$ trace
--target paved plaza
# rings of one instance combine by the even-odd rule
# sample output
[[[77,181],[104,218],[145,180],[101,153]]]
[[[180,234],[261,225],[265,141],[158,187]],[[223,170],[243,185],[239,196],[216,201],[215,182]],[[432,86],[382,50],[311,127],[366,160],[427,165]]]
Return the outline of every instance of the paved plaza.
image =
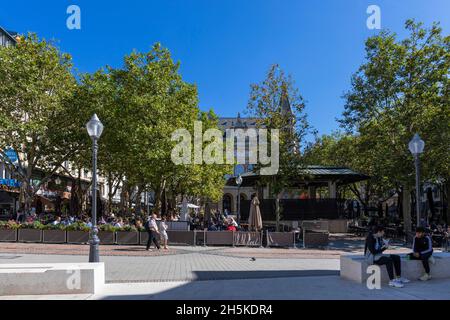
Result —
[[[101,259],[105,264],[107,285],[101,294],[94,295],[11,297],[2,297],[1,299],[135,299],[143,300],[162,299],[208,299],[227,300],[250,299],[402,299],[450,299],[450,281],[433,280],[426,283],[413,281],[404,288],[398,289],[384,287],[380,290],[370,290],[364,285],[341,279],[339,275],[339,258],[341,254],[356,254],[362,251],[362,239],[339,237],[332,240],[332,245],[327,249],[309,249],[207,247],[174,246],[167,251],[145,251],[142,246],[101,246]],[[59,245],[12,243],[1,243],[0,248],[0,264],[29,263],[86,262],[89,247],[85,245]],[[390,252],[405,253],[410,250],[400,245]]]
[[[144,256],[102,256],[100,261],[105,262],[106,276],[106,283],[142,282],[182,281],[209,280],[244,279],[255,278],[255,279],[323,275],[338,275],[339,261],[336,255],[332,258],[308,258],[306,254],[302,256],[290,255],[289,252],[298,251],[294,249],[283,250],[286,257],[269,257],[271,252],[278,249],[241,249],[190,247],[180,247],[163,254]],[[87,262],[87,255],[26,254],[1,253],[0,258],[0,263],[54,263]],[[266,258],[257,257],[262,255]]]

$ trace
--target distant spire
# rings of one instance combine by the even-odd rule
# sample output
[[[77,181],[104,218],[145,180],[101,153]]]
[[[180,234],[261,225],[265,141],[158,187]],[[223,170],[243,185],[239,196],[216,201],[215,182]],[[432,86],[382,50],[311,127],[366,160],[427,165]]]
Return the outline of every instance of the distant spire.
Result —
[[[280,107],[282,114],[287,115],[293,115],[293,113],[290,104],[287,90],[287,86],[285,82],[283,82],[282,87],[282,91],[280,101]]]
[[[239,128],[243,128],[244,126],[243,122],[242,122],[240,113],[238,113],[237,118],[236,125],[235,127]]]

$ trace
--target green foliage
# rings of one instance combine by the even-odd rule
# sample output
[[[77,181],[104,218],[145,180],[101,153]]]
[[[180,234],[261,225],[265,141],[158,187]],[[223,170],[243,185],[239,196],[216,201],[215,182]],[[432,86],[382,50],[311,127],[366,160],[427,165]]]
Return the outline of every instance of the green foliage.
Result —
[[[38,221],[35,221],[31,223],[26,223],[20,224],[20,229],[34,229],[43,230],[45,227],[45,225]]]
[[[384,31],[366,41],[366,61],[353,76],[351,89],[345,94],[346,106],[340,123],[347,132],[317,137],[315,142],[309,145],[305,152],[305,161],[309,164],[336,165],[346,166],[372,177],[364,186],[366,199],[361,198],[361,187],[351,186],[352,190],[365,205],[370,201],[378,202],[391,196],[394,191],[400,191],[404,186],[414,186],[414,160],[408,149],[408,143],[415,133],[419,133],[426,144],[424,153],[421,158],[422,168],[422,178],[429,180],[443,179],[448,181],[450,177],[450,155],[449,151],[450,131],[449,75],[450,65],[450,37],[441,35],[441,29],[435,24],[429,29],[424,29],[421,24],[410,20],[405,24],[410,36],[400,42],[394,34]]]
[[[60,223],[61,224],[57,224],[55,225],[51,223],[49,224],[44,225],[43,230],[59,230],[64,231],[66,228],[66,226]]]
[[[424,178],[432,180],[442,178],[448,180],[450,176],[450,156],[449,152],[450,130],[449,72],[450,66],[450,37],[442,35],[442,29],[435,23],[430,29],[423,28],[421,24],[410,20],[405,23],[410,36],[400,42],[395,35],[387,31],[368,39],[366,43],[366,61],[352,78],[352,89],[345,94],[346,104],[341,124],[349,132],[357,134],[359,143],[358,152],[360,157],[367,159],[367,171],[377,177],[379,181],[391,185],[414,185],[414,161],[408,149],[408,143],[415,133],[419,133],[426,144],[425,151],[421,158],[422,162],[422,174]]]
[[[20,224],[19,224],[14,221],[0,221],[0,229],[15,230],[19,229],[20,228]]]
[[[83,222],[79,221],[71,224],[67,226],[66,225],[66,230],[69,231],[83,231],[87,232],[91,229]]]
[[[262,184],[270,183],[272,193],[277,194],[292,183],[297,177],[302,166],[300,154],[300,147],[303,142],[306,135],[311,129],[308,123],[305,111],[305,102],[294,82],[291,76],[286,75],[277,65],[272,65],[269,70],[265,80],[259,84],[252,84],[251,89],[250,98],[248,103],[247,110],[248,114],[257,118],[257,125],[259,128],[276,129],[280,129],[279,146],[279,170],[278,175],[263,177]],[[268,144],[270,145],[270,136],[268,133]],[[257,172],[260,166],[254,166]]]
[[[136,232],[138,231],[136,227],[133,225],[128,225],[117,229],[117,231],[128,232]]]
[[[115,188],[122,179],[126,179],[124,189],[137,186],[143,189],[147,187],[159,192],[161,188],[171,188],[170,192],[209,197],[217,199],[224,184],[224,168],[220,166],[175,166],[171,159],[171,152],[176,142],[170,140],[174,130],[184,128],[192,132],[194,121],[201,117],[209,128],[218,119],[214,116],[207,117],[201,113],[198,107],[197,87],[183,81],[179,73],[179,64],[173,62],[169,51],[156,43],[148,53],[134,52],[124,57],[124,65],[121,69],[108,67],[90,75],[82,75],[81,84],[72,99],[78,114],[77,118],[86,122],[93,113],[97,113],[106,128],[99,142],[99,154],[98,158],[99,168]],[[79,157],[75,159],[81,166],[88,166],[89,149],[80,152]]]
[[[0,47],[0,157],[23,184],[22,194],[27,202],[31,201],[34,194],[43,183],[47,182],[52,174],[71,154],[77,146],[77,141],[72,139],[73,133],[77,128],[71,114],[71,107],[65,103],[77,85],[71,71],[72,67],[70,55],[61,53],[55,46],[44,40],[40,40],[34,33],[27,36],[20,38],[16,46]],[[20,159],[17,170],[10,162],[3,151],[8,148],[12,148],[19,153]],[[28,184],[37,167],[44,172],[44,176],[34,188]]]
[[[101,224],[103,225],[99,225],[98,229],[100,230],[98,231],[109,232],[115,232],[119,230],[121,228],[114,227],[113,225],[109,224]]]

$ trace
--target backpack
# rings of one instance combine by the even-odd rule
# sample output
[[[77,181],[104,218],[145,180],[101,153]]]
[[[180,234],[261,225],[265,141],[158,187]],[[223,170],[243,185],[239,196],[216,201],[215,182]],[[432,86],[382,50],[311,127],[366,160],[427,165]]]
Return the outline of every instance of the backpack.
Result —
[[[150,232],[150,224],[149,226],[150,222],[149,219],[144,225],[145,230],[148,232]]]

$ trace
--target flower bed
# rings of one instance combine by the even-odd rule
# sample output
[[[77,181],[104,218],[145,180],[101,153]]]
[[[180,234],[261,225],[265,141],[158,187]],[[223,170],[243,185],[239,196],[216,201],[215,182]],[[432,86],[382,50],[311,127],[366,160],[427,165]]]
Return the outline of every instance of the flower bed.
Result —
[[[16,242],[17,240],[17,231],[20,226],[20,225],[13,221],[7,221],[9,222],[1,221],[0,222],[0,242]]]

